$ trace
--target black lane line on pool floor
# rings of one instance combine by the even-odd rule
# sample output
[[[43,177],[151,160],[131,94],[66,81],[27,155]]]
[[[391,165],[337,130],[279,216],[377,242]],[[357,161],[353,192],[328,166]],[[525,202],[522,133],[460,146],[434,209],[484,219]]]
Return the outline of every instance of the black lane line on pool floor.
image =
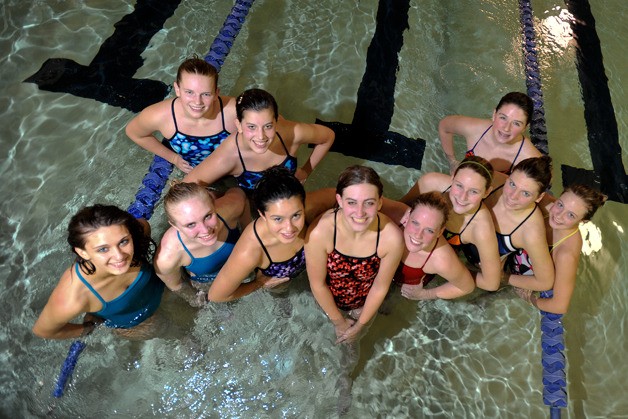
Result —
[[[388,131],[394,111],[394,97],[397,73],[399,62],[398,55],[403,45],[403,32],[409,28],[408,20],[409,0],[379,0],[375,32],[367,52],[365,72],[358,90],[356,107],[352,123],[327,122],[316,119],[316,122],[329,127],[335,132],[336,138],[331,150],[346,155],[392,165],[400,165],[410,168],[421,169],[425,146],[425,140],[408,138],[398,133]]]
[[[590,153],[594,170],[589,170],[562,165],[563,184],[567,185],[576,182],[599,187],[611,200],[622,203],[628,203],[628,180],[621,156],[622,151],[619,143],[617,123],[604,66],[600,40],[595,29],[595,20],[588,0],[565,0],[567,8],[573,18],[570,22],[576,42],[576,64],[582,92]]]
[[[125,108],[133,112],[139,112],[149,105],[161,101],[168,95],[170,87],[163,82],[147,79],[134,79],[133,76],[143,64],[141,53],[145,50],[153,36],[162,29],[165,21],[173,15],[182,0],[138,0],[132,13],[126,15],[116,24],[114,33],[104,41],[95,57],[87,67],[65,58],[53,58],[46,61],[39,71],[24,81],[37,84],[41,90],[68,93],[81,97],[92,99],[115,106]]]
[[[115,24],[115,31],[102,45],[96,56],[88,66],[81,65],[72,60],[64,58],[49,58],[37,73],[24,80],[38,85],[41,90],[67,93],[139,112],[148,106],[162,100],[168,95],[170,87],[162,82],[148,79],[134,79],[133,76],[143,63],[141,56],[152,38],[163,26],[166,20],[173,15],[181,1],[138,0],[134,11]],[[379,4],[375,34],[367,53],[367,67],[359,90],[355,116],[352,124],[316,121],[332,128],[336,133],[336,141],[332,150],[346,155],[375,161],[420,169],[426,142],[421,139],[410,139],[400,134],[388,130],[394,110],[394,94],[398,64],[398,54],[403,44],[402,32],[408,28],[409,0],[381,0]]]

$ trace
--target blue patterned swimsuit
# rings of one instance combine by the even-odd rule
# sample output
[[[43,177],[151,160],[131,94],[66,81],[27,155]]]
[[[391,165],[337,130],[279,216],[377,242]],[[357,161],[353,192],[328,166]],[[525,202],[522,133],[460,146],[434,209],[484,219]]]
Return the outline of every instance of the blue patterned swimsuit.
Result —
[[[175,133],[168,141],[171,148],[180,155],[193,167],[199,164],[217,148],[230,134],[225,127],[222,98],[218,97],[220,108],[220,112],[222,124],[222,131],[217,134],[209,136],[193,136],[185,134],[179,131],[175,115],[174,104],[177,98],[173,100],[171,105],[172,109],[172,114],[175,127]]]
[[[239,186],[248,193],[253,191],[258,182],[260,181],[263,176],[263,171],[256,172],[254,171],[247,171],[240,150],[238,142],[238,133],[235,138],[236,145],[243,170],[242,174],[236,177]],[[296,173],[297,165],[297,159],[289,154],[289,152],[278,132],[277,135],[286,153],[286,157],[284,161],[277,166],[282,166],[289,170],[293,175]]]

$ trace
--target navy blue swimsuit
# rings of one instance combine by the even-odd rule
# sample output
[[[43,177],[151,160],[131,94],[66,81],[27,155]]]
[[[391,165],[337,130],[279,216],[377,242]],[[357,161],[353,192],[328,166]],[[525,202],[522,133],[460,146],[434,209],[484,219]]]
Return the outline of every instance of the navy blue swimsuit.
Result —
[[[263,176],[263,172],[247,171],[241,153],[238,142],[238,133],[236,133],[235,141],[239,157],[242,165],[243,171],[240,175],[236,177],[239,186],[247,192],[252,192],[257,184]],[[297,159],[289,154],[289,152],[278,132],[277,135],[286,153],[286,157],[284,161],[277,166],[284,166],[288,171],[294,175],[296,173],[297,165]]]
[[[254,233],[262,248],[270,262],[269,266],[263,269],[258,269],[265,275],[269,277],[282,278],[289,277],[292,279],[294,278],[304,271],[306,267],[305,262],[305,255],[303,246],[292,258],[285,261],[279,262],[273,262],[273,261],[258,234],[256,228],[256,224],[257,220],[255,220],[253,225]]]
[[[175,127],[175,133],[168,141],[171,148],[180,155],[193,167],[199,164],[217,148],[230,134],[226,129],[225,125],[222,100],[219,96],[220,112],[222,124],[222,130],[217,134],[209,136],[194,136],[185,134],[179,131],[176,120],[174,108],[174,104],[177,98],[173,100],[171,105],[172,109],[172,114]]]

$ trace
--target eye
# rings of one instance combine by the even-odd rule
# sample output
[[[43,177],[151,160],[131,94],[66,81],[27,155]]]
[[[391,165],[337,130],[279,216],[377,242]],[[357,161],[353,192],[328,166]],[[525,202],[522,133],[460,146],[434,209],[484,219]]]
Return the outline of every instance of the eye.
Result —
[[[531,193],[527,192],[528,191],[524,191],[523,190],[522,195],[527,198],[531,196]]]
[[[434,230],[432,229],[428,229],[430,228],[426,229],[426,233],[430,234],[434,234]]]
[[[100,247],[102,248],[98,248],[97,251],[99,253],[105,253],[110,249],[107,247]]]
[[[509,187],[513,188],[515,187],[515,183],[511,180],[509,179],[508,183]]]
[[[499,119],[504,120],[506,120],[506,116],[505,115],[501,115],[500,114]]]
[[[356,201],[354,201],[350,200],[345,203],[348,203],[346,204],[350,206],[354,206],[356,205]]]
[[[514,125],[518,127],[521,127],[523,124],[521,122],[515,121],[517,122],[513,122],[513,126]]]
[[[274,127],[273,124],[267,124],[265,127],[266,130],[269,130],[273,128]]]
[[[185,90],[185,92],[184,90],[185,94],[190,95],[194,93],[190,90]]]
[[[206,98],[212,97],[214,95],[211,93],[203,93],[202,96]]]
[[[469,193],[475,195],[479,194],[480,193],[476,190],[472,190],[470,191],[469,192]]]
[[[210,213],[205,216],[205,220],[208,220],[212,218],[214,214],[215,213]]]
[[[272,220],[276,223],[280,223],[283,219],[283,217],[271,217]]]
[[[562,209],[563,207],[563,205],[561,201],[557,201],[556,204],[559,209]]]
[[[196,225],[196,223],[189,223],[191,224],[187,224],[186,227],[190,229],[194,228]]]
[[[574,213],[570,212],[568,214],[569,218],[574,219],[576,219],[576,215]]]
[[[292,218],[295,220],[296,220],[300,219],[302,215],[301,213],[296,213],[298,214],[294,214]]]
[[[365,201],[365,206],[370,207],[374,206],[376,204],[372,201],[367,201],[366,203]]]
[[[248,124],[247,127],[249,130],[253,130],[255,129],[255,125]]]
[[[119,246],[124,246],[130,243],[130,240],[127,238],[125,238],[121,240],[119,244],[121,245]]]

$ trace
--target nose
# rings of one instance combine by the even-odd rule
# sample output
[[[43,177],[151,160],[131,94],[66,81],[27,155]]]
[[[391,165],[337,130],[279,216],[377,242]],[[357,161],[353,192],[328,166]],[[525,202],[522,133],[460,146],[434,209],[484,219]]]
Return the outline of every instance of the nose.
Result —
[[[112,248],[113,255],[113,259],[119,261],[122,259],[123,259],[123,254],[122,250],[118,247],[117,246]]]
[[[285,224],[284,225],[284,230],[287,232],[291,233],[295,231],[296,231],[296,227],[294,223],[290,220],[287,220]]]

